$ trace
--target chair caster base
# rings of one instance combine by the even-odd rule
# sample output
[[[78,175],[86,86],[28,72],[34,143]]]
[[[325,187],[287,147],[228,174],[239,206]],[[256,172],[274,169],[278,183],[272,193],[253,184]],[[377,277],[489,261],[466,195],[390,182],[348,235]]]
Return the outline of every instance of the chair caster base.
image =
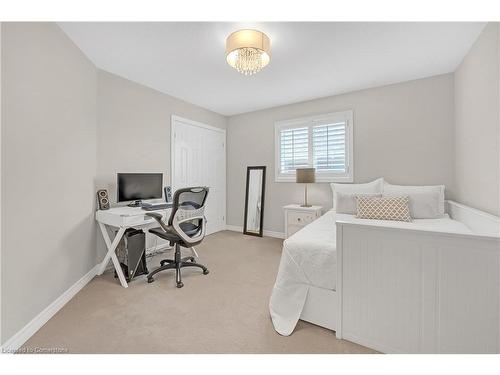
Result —
[[[209,270],[207,269],[206,268],[203,272],[204,276],[205,275],[209,274]]]
[[[154,281],[154,279],[152,278],[148,278],[147,281],[149,283],[153,283]]]
[[[181,282],[178,282],[176,285],[177,288],[181,288],[185,285]]]

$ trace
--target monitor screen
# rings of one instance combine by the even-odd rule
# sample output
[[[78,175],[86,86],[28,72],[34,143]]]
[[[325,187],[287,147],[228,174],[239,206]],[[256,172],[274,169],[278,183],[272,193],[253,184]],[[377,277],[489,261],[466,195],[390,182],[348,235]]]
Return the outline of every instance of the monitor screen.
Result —
[[[118,173],[117,176],[118,198],[118,202],[153,199],[162,198],[162,193],[163,177],[162,173]]]

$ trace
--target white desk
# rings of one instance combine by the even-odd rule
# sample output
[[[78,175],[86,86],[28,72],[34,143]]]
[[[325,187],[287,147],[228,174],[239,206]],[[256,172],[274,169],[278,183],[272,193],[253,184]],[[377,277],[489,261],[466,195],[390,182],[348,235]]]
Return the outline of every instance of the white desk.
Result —
[[[98,270],[98,275],[102,274],[111,258],[121,284],[124,288],[128,287],[126,280],[115,252],[117,246],[123,236],[126,229],[131,228],[135,228],[142,229],[145,233],[148,228],[159,226],[153,218],[146,216],[147,211],[137,207],[126,207],[117,207],[106,210],[98,210],[96,213],[96,218],[108,250]],[[119,230],[112,241],[107,230],[107,226],[117,228]],[[151,211],[162,214],[164,220],[168,219],[171,209]]]

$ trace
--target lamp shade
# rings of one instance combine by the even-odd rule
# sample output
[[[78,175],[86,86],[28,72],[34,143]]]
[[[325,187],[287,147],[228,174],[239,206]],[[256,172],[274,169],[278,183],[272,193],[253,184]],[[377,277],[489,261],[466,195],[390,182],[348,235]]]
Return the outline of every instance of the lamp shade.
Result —
[[[233,33],[226,39],[226,59],[228,64],[244,75],[251,75],[263,69],[270,62],[270,41],[267,35],[257,30],[249,29],[243,29]]]
[[[315,168],[299,168],[301,169],[296,169],[296,182],[299,183],[314,183],[315,181]]]

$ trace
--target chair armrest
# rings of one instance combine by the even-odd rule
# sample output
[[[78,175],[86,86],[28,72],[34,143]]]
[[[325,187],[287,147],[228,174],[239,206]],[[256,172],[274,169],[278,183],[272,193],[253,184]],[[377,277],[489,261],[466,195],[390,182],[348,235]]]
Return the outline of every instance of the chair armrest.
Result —
[[[163,216],[161,214],[157,213],[146,213],[146,216],[149,216],[153,218],[157,221],[164,231],[166,231],[166,232],[170,230],[169,226],[162,220],[163,218]]]

